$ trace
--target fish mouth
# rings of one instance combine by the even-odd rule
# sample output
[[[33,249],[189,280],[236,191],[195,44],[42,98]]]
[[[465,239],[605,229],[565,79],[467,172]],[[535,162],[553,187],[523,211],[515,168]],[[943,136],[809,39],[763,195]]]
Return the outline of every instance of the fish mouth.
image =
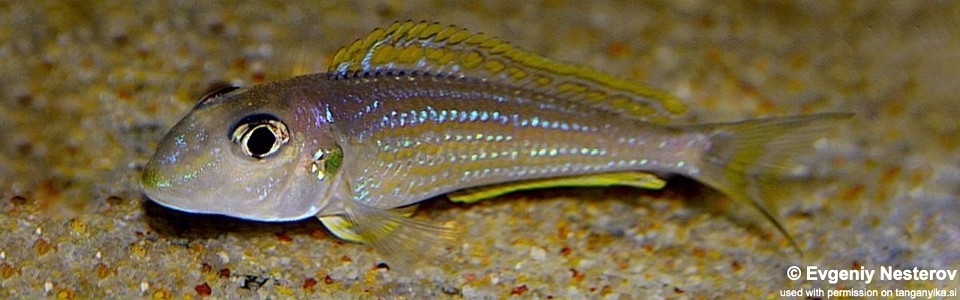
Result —
[[[285,222],[301,220],[315,216],[321,209],[317,203],[306,203],[298,209],[291,209],[288,201],[303,198],[303,193],[298,191],[304,185],[294,172],[286,172],[278,183],[263,194],[235,193],[228,189],[219,189],[216,183],[208,184],[202,181],[191,181],[182,178],[198,176],[196,174],[186,175],[171,174],[162,161],[150,160],[144,167],[140,183],[142,193],[151,201],[163,207],[192,214],[217,215],[258,222]],[[251,186],[257,183],[246,183]]]
[[[182,204],[189,204],[189,201],[183,201],[190,198],[185,197],[175,189],[169,176],[163,175],[152,160],[146,166],[140,182],[142,193],[152,202],[169,209],[194,214],[219,215],[231,216],[229,213],[213,212],[208,209],[201,209]]]

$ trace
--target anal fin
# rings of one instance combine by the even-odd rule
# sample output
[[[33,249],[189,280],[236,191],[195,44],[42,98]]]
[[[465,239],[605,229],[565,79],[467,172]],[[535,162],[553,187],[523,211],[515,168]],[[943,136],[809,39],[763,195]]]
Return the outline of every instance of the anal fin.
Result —
[[[561,187],[594,187],[627,186],[638,188],[655,190],[663,188],[666,182],[654,175],[646,172],[634,171],[630,172],[622,172],[552,178],[512,182],[502,184],[466,189],[454,192],[447,195],[451,202],[470,204],[493,198],[513,192],[531,190]]]

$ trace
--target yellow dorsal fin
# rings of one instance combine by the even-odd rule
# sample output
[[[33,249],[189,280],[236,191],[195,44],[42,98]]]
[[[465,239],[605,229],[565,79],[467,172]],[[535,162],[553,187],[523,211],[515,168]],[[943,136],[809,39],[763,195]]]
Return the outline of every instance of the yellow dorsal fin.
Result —
[[[460,203],[473,203],[518,191],[562,187],[593,187],[626,186],[654,190],[663,188],[666,182],[652,174],[637,171],[633,172],[606,173],[590,175],[565,177],[543,179],[513,182],[490,186],[467,189],[448,194],[449,201]]]
[[[372,33],[337,52],[328,71],[332,78],[348,78],[384,75],[431,75],[456,78],[473,78],[529,88],[548,96],[544,101],[555,101],[562,104],[582,105],[651,122],[664,122],[687,113],[687,106],[677,98],[665,92],[623,80],[614,76],[571,64],[560,63],[516,48],[509,44],[481,33],[475,34],[461,28],[434,23],[405,21],[395,23],[385,29],[376,29]]]

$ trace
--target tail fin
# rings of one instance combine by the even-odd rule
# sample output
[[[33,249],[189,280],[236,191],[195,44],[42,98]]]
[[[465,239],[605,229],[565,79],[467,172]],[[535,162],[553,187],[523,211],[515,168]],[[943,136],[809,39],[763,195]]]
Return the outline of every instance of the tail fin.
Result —
[[[788,160],[804,151],[815,140],[821,137],[824,131],[834,128],[841,122],[851,118],[854,114],[846,113],[825,113],[803,116],[749,120],[738,122],[705,125],[700,129],[710,137],[710,148],[702,158],[702,172],[698,179],[735,199],[749,204],[755,208],[778,229],[798,252],[802,254],[799,245],[786,231],[775,216],[775,212],[767,208],[764,197],[775,184],[775,180],[783,174]]]

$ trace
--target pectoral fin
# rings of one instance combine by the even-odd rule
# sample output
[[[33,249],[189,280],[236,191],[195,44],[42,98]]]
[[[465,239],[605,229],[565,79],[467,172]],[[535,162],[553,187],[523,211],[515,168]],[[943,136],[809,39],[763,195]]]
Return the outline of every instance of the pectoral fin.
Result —
[[[451,228],[434,225],[408,217],[413,214],[415,207],[408,207],[397,209],[381,209],[353,201],[349,201],[344,205],[345,215],[317,216],[336,237],[349,241],[367,244],[372,246],[386,259],[400,266],[408,266],[414,264],[423,257],[427,257],[451,243],[455,235],[455,231]]]
[[[358,232],[359,228],[349,221],[345,215],[330,215],[326,216],[318,216],[318,218],[329,231],[338,238],[344,240],[357,243],[370,243],[370,238],[368,233],[366,237],[364,233]],[[412,205],[401,208],[391,209],[392,212],[403,217],[409,217],[414,214],[418,205]],[[392,224],[386,224],[387,226],[377,231],[382,231],[387,234],[396,229],[397,223]]]
[[[460,203],[473,203],[518,191],[563,187],[593,187],[626,186],[654,190],[663,188],[666,182],[652,174],[643,172],[619,172],[580,176],[564,177],[544,179],[514,182],[490,186],[467,189],[451,193],[447,195],[450,201]]]

